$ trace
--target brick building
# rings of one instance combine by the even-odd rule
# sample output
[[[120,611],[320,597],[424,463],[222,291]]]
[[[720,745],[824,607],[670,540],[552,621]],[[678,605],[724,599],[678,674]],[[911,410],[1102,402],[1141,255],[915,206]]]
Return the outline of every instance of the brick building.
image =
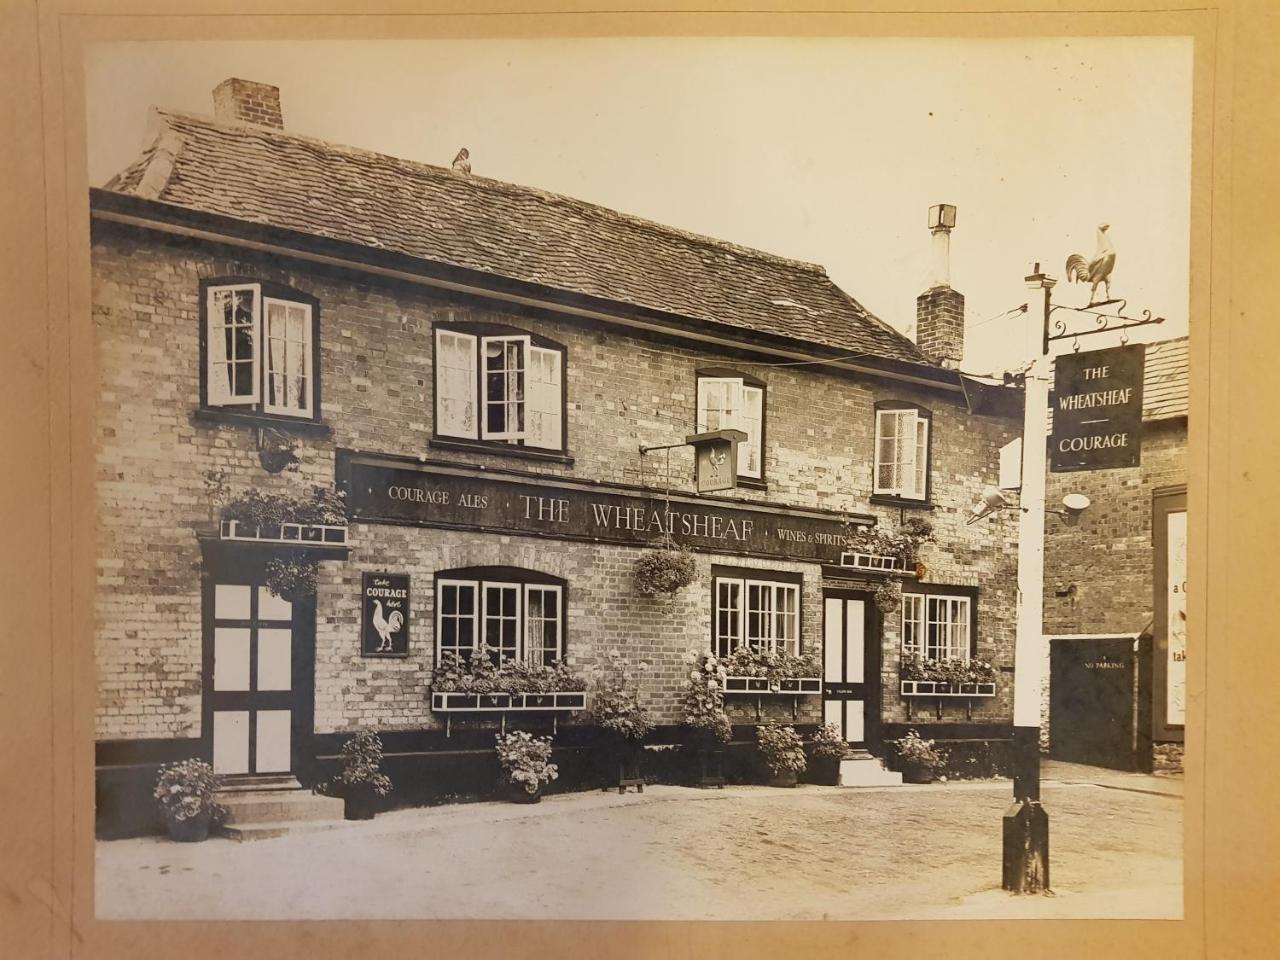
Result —
[[[1057,504],[1066,493],[1083,493],[1092,503],[1079,526],[1046,525],[1044,629],[1047,640],[1044,732],[1053,755],[1124,767],[1180,766],[1184,724],[1188,341],[1185,337],[1145,346],[1141,463],[1137,467],[1073,473],[1049,473],[1048,502]]]
[[[554,729],[568,770],[611,650],[640,665],[639,694],[661,725],[655,739],[677,740],[690,654],[741,648],[817,656],[826,682],[800,691],[725,694],[741,738],[759,718],[838,722],[850,742],[876,753],[908,723],[950,738],[1007,738],[1011,713],[1017,523],[1012,516],[969,528],[963,522],[1020,422],[1020,393],[974,382],[954,370],[963,342],[963,299],[944,282],[920,296],[918,326],[927,355],[835,286],[822,268],[669,228],[562,196],[286,133],[276,88],[234,79],[217,88],[214,119],[157,110],[142,157],[91,196],[93,297],[97,343],[97,750],[100,829],[121,830],[163,761],[202,755],[227,775],[291,775],[305,786],[324,774],[349,733],[367,727],[381,733],[398,791],[462,792],[468,763],[492,756],[493,728],[508,724]],[[503,698],[501,709],[448,690],[436,673],[444,653],[468,661],[482,642],[495,662],[567,667],[586,688]],[[990,696],[903,696],[902,650],[991,661],[998,673]],[[935,530],[917,569],[865,570],[844,554],[851,528],[893,529],[924,516]],[[736,489],[698,496],[689,447],[640,453],[720,429],[742,430]],[[640,594],[633,579],[636,560],[668,538],[694,552],[695,580],[668,598]],[[315,570],[315,583],[283,597],[264,586],[295,570]],[[903,582],[902,604],[882,617],[872,595],[885,579]],[[346,494],[341,516],[309,497],[315,487]]]

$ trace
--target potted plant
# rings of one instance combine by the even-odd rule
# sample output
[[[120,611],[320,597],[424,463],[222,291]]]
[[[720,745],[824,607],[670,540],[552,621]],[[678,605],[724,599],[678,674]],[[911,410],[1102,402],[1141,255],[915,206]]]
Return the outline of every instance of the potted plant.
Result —
[[[839,785],[839,765],[849,747],[836,724],[827,724],[818,728],[808,744],[809,762],[809,779],[815,783],[829,785]]]
[[[628,661],[616,649],[609,652],[609,665],[601,671],[600,686],[593,704],[591,719],[605,732],[606,763],[616,762],[618,767],[618,789],[620,793],[633,783],[642,793],[643,781],[640,767],[641,743],[654,726],[653,719],[638,699]],[[647,670],[647,663],[641,662],[638,669]]]
[[[773,723],[766,723],[757,727],[757,744],[759,752],[769,772],[769,785],[777,787],[796,787],[798,774],[805,771],[807,764],[802,739],[792,726],[779,726]]]
[[[534,803],[540,802],[544,786],[558,777],[558,765],[551,763],[552,737],[535,737],[527,732],[518,730],[498,735],[496,747],[509,797],[513,802]]]
[[[162,766],[153,793],[165,817],[171,838],[180,842],[198,842],[207,838],[211,824],[225,817],[226,810],[214,799],[222,781],[208,762],[198,759],[189,759]]]
[[[909,783],[930,783],[934,778],[935,773],[944,763],[943,758],[934,745],[934,741],[922,739],[916,730],[910,729],[906,736],[896,741],[898,751],[900,771],[904,780]]]
[[[647,551],[637,559],[634,569],[636,585],[640,593],[650,596],[675,593],[692,583],[696,576],[696,564],[691,552],[667,539],[655,549]]]
[[[722,786],[724,782],[723,771],[723,745],[729,742],[733,735],[732,726],[724,707],[724,696],[726,672],[722,663],[713,654],[691,651],[687,659],[689,670],[682,718],[686,733],[686,747],[697,754],[700,766],[699,786]]]
[[[368,820],[374,818],[379,797],[387,796],[392,787],[391,780],[380,770],[383,757],[383,745],[381,739],[372,731],[363,731],[345,741],[341,749],[343,771],[326,785],[325,793],[342,797],[344,804],[344,818],[348,820]]]

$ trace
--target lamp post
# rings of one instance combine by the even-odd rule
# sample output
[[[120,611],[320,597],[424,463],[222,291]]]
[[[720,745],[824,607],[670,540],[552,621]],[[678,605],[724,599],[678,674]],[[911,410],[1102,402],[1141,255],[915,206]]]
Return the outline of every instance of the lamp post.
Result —
[[[1029,290],[1041,291],[1043,302],[1043,328],[1027,330],[1029,342],[1034,331],[1033,360],[1025,375],[1019,535],[1018,594],[1014,668],[1013,803],[1004,816],[1002,886],[1016,893],[1036,893],[1049,887],[1049,817],[1040,802],[1040,757],[1039,748],[1043,662],[1043,609],[1045,497],[1048,390],[1048,330],[1052,290],[1056,281],[1041,272],[1037,263],[1033,274],[1025,278]]]

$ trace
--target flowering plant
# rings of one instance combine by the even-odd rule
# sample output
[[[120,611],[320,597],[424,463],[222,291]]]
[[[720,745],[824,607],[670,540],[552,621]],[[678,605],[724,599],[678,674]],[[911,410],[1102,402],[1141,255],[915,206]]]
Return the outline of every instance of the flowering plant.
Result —
[[[221,787],[221,779],[206,760],[189,759],[162,766],[152,794],[169,820],[184,821],[206,814],[215,820],[225,816],[226,810],[214,800],[215,792]]]
[[[838,760],[843,758],[848,748],[847,744],[838,727],[834,724],[827,724],[818,728],[809,743],[809,752],[814,760]]]
[[[901,561],[906,568],[913,569],[918,561],[921,545],[935,540],[932,524],[924,518],[912,517],[903,521],[895,533],[889,533],[873,526],[847,524],[845,532],[845,549],[851,552],[893,557]]]
[[[990,662],[976,659],[950,658],[939,660],[922,658],[918,653],[903,658],[900,669],[901,679],[909,681],[927,681],[958,684],[975,684],[996,682],[996,669]]]
[[[789,771],[797,773],[803,772],[807,766],[802,739],[792,726],[779,726],[773,723],[766,723],[757,727],[757,738],[758,748],[771,773],[776,776]]]
[[[895,579],[886,579],[877,586],[874,592],[874,602],[882,613],[891,613],[900,607],[902,599],[902,587],[901,582]]]
[[[223,508],[222,514],[223,520],[236,520],[248,526],[267,527],[288,523],[331,525],[342,525],[346,523],[345,493],[316,485],[308,497],[294,497],[283,494],[268,494],[253,488]]]
[[[640,704],[632,680],[629,663],[616,649],[609,652],[609,666],[601,670],[601,684],[593,704],[592,719],[603,728],[629,740],[640,741],[655,727],[648,711]],[[648,665],[641,661],[638,668],[645,671]]]
[[[896,741],[899,756],[904,763],[914,764],[928,771],[932,772],[944,764],[944,760],[940,753],[935,749],[934,740],[924,740],[915,729],[910,729],[906,736]]]
[[[371,731],[363,731],[345,741],[340,751],[344,769],[336,778],[325,785],[325,793],[339,796],[367,789],[380,796],[388,794],[392,787],[391,781],[380,769],[383,756],[383,745],[381,739]]]
[[[727,673],[722,663],[713,654],[691,651],[687,659],[689,669],[683,716],[685,725],[694,730],[706,731],[722,742],[728,742],[732,737],[732,727],[724,708],[724,689]]]
[[[796,655],[784,650],[770,651],[757,651],[747,646],[741,646],[719,660],[728,676],[763,677],[769,679],[771,690],[780,690],[780,681],[784,679],[819,677],[823,668],[817,652],[809,651]]]
[[[520,787],[530,794],[537,793],[540,788],[558,777],[558,765],[549,762],[552,750],[552,737],[537,738],[527,732],[518,730],[496,736],[496,748],[507,782]]]
[[[492,648],[485,647],[467,657],[452,651],[442,651],[434,671],[432,686],[438,692],[483,694],[499,692],[510,693],[540,693],[581,691],[587,689],[583,678],[573,673],[566,662],[562,660],[551,666],[519,660],[507,660],[497,666]]]
[[[691,551],[669,543],[661,547],[647,551],[636,560],[634,571],[637,588],[644,595],[674,594],[694,581],[696,574],[696,565]]]

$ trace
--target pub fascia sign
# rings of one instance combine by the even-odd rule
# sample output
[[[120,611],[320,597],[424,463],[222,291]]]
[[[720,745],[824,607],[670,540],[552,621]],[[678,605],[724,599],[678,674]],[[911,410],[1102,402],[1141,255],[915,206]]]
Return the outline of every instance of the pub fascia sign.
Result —
[[[672,493],[669,499],[659,494],[568,481],[506,475],[451,465],[405,462],[387,457],[348,454],[339,457],[339,481],[347,491],[348,508],[354,521],[462,528],[641,546],[672,537],[690,549],[838,563],[845,543],[845,516],[782,508],[775,505],[724,504]],[[870,522],[870,517],[850,516],[851,521]]]
[[[1067,354],[1055,358],[1055,378],[1052,404],[1053,428],[1050,440],[1050,461],[1052,472],[1065,472],[1135,467],[1141,461],[1141,435],[1145,346],[1136,344],[1095,351]]]

